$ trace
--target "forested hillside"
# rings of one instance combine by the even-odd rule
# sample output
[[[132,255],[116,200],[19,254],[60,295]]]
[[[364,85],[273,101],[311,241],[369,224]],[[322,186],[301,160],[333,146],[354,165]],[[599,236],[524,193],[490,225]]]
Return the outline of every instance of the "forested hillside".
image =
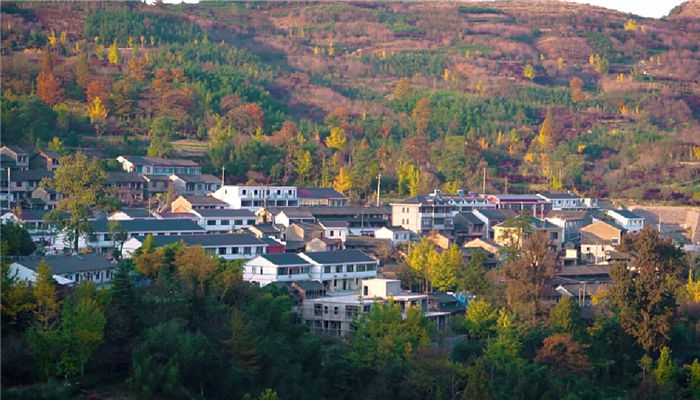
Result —
[[[476,189],[486,167],[489,191],[574,190],[585,195],[698,204],[700,195],[697,163],[700,159],[700,23],[696,3],[686,3],[661,20],[647,19],[584,5],[534,2],[456,3],[242,3],[204,2],[197,5],[146,5],[135,2],[105,3],[4,3],[2,9],[2,140],[39,151],[56,137],[69,149],[82,148],[109,158],[123,153],[196,156],[211,173],[226,167],[228,181],[290,183],[341,187],[357,202],[371,197],[380,171],[384,189],[399,197],[440,188],[450,193],[458,188]]]

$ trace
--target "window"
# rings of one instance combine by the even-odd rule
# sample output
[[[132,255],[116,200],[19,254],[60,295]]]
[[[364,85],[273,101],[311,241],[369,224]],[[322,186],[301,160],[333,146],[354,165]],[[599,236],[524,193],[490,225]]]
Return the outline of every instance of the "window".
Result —
[[[218,254],[221,255],[225,255],[227,252],[225,247],[221,247],[219,248],[218,249]]]
[[[347,265],[347,272],[354,272],[354,265],[350,264],[351,265]]]
[[[368,286],[363,286],[363,295],[366,296],[368,295]]]
[[[334,308],[334,315],[337,315],[339,310],[338,311],[338,307],[336,305]]]
[[[550,234],[550,238],[553,240],[557,240],[558,238],[558,232],[551,232]]]
[[[351,306],[349,305],[345,307],[346,313],[346,317],[349,318],[353,318],[357,316],[359,310],[357,306]]]
[[[229,225],[229,220],[221,220],[220,223],[222,225]]]
[[[358,264],[357,267],[357,272],[364,272],[366,268],[365,264]]]
[[[376,266],[375,264],[367,264],[367,271],[371,271],[375,270]]]
[[[332,230],[329,231],[329,236],[332,237],[334,236],[334,231]]]
[[[255,224],[255,220],[251,219],[249,219],[248,221],[247,219],[247,224],[249,225],[253,225]]]
[[[206,222],[207,226],[212,226],[216,225],[216,221],[214,220],[207,220]]]
[[[237,247],[232,247],[231,250],[231,254],[239,254],[239,248]]]
[[[612,238],[611,241],[612,245],[618,245],[619,243],[619,242],[618,238]]]
[[[314,304],[314,316],[321,316],[322,314],[322,305],[320,304]]]
[[[242,191],[242,195],[246,195],[247,194],[247,190],[243,189]]]
[[[248,255],[252,254],[251,253],[251,247],[247,246],[243,247],[243,254]]]
[[[331,273],[331,266],[324,266],[324,273],[329,274]]]
[[[342,273],[343,271],[343,266],[341,265],[336,265],[335,268],[335,272],[338,273]]]
[[[288,269],[289,268],[283,267],[278,267],[277,270],[277,274],[278,276],[287,275]]]
[[[238,226],[241,225],[242,225],[242,220],[234,220],[234,225]]]

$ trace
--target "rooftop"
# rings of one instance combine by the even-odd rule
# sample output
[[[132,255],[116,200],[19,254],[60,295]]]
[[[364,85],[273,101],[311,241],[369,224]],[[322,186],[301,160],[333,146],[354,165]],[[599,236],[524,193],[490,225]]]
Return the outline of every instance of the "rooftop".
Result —
[[[186,200],[193,205],[219,205],[224,206],[227,208],[230,206],[225,202],[212,196],[202,195],[186,195],[184,196],[179,196]]]
[[[341,220],[319,220],[319,224],[325,228],[346,228],[348,225],[347,221]]]
[[[250,211],[246,209],[204,209],[200,210],[193,210],[192,212],[200,215],[203,217],[230,217],[255,218],[255,215]]]
[[[297,198],[323,199],[347,199],[347,197],[333,188],[321,188],[301,187],[297,189]]]
[[[158,219],[152,220],[137,219],[131,220],[118,221],[120,229],[130,232],[176,232],[181,231],[204,232],[204,228],[201,227],[196,223],[188,219]],[[93,221],[93,226],[95,233],[100,233],[109,232],[108,221],[104,219]]]
[[[307,265],[310,263],[298,255],[293,253],[281,253],[277,254],[263,254],[259,256],[263,258],[272,263],[276,265]]]
[[[39,257],[26,257],[16,262],[35,271],[43,258],[48,266],[51,268],[51,273],[57,275],[76,272],[91,271],[100,270],[116,266],[104,257],[96,254],[82,254],[78,255],[59,255]]]
[[[226,234],[205,234],[161,236],[154,236],[155,241],[157,246],[163,246],[169,244],[176,243],[180,241],[187,245],[200,245],[204,247],[236,246],[249,245],[261,246],[267,244],[249,234]],[[145,236],[140,236],[136,238],[141,242],[145,241]]]
[[[314,252],[304,253],[308,258],[319,264],[348,263],[353,263],[358,262],[362,263],[371,262],[373,263],[377,261],[359,250],[339,250],[337,251]]]
[[[176,177],[180,179],[185,182],[196,183],[220,183],[221,179],[209,174],[174,174],[170,177]]]
[[[199,165],[191,160],[185,159],[167,159],[160,157],[138,156],[123,156],[123,158],[129,161],[134,164],[139,165],[163,166],[184,167],[198,167]]]
[[[580,199],[580,197],[572,193],[544,193],[540,194],[537,194],[541,197],[548,200],[551,199],[556,199],[560,200],[569,199],[571,200]]]
[[[611,209],[613,210],[608,210],[608,213],[615,213],[627,219],[642,219],[644,218],[628,210],[621,210]]]

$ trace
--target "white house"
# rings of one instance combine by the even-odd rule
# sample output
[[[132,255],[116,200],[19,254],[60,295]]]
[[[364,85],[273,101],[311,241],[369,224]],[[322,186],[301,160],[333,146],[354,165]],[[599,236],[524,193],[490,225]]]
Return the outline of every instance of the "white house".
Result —
[[[31,285],[35,283],[38,275],[37,272],[17,262],[13,262],[9,267],[9,275],[11,278],[27,282]],[[52,277],[58,284],[68,286],[73,285],[76,283],[72,280],[59,275],[54,274]]]
[[[401,290],[400,281],[387,279],[364,279],[356,293],[341,295],[332,295],[308,299],[304,299],[301,308],[300,318],[308,325],[312,331],[333,336],[345,336],[351,333],[351,323],[361,313],[368,313],[376,303],[385,303],[391,299],[400,307],[404,318],[408,309],[414,307],[422,309],[425,316],[435,322],[438,329],[444,329],[447,325],[450,316],[450,312],[434,311],[429,310],[429,296],[425,294],[406,293]]]
[[[290,208],[281,210],[272,209],[268,211],[273,215],[273,223],[280,226],[288,227],[294,223],[304,222],[311,223],[315,222],[315,217],[307,210],[296,208]]]
[[[194,246],[199,245],[212,254],[228,260],[245,259],[252,259],[259,255],[267,253],[267,249],[269,245],[266,241],[257,238],[250,234],[230,234],[222,233],[218,234],[194,235],[162,236],[154,236],[156,246],[162,246],[182,241],[185,246]],[[140,248],[145,240],[145,236],[140,236],[129,239],[125,242],[122,249],[122,257],[127,258],[131,258],[136,250]]]
[[[327,292],[340,291],[357,290],[360,286],[360,280],[368,278],[375,278],[377,275],[377,270],[379,262],[366,254],[358,250],[340,250],[336,251],[312,252],[300,253],[301,257],[311,262],[314,266],[311,271],[312,279],[322,283]]]
[[[97,285],[103,285],[109,283],[117,269],[117,265],[111,262],[102,256],[97,254],[82,254],[78,255],[57,255],[41,257],[25,257],[13,263],[27,268],[35,272],[43,259],[50,268],[52,274],[59,276],[69,281],[79,284],[85,281],[89,281]]]
[[[296,186],[251,186],[225,185],[214,192],[212,196],[229,204],[231,208],[236,209],[246,208],[254,212],[263,207],[298,207],[299,203]]]
[[[256,282],[263,286],[276,282],[306,281],[311,280],[312,276],[311,271],[313,267],[312,263],[296,254],[288,253],[283,253],[279,254],[263,254],[257,256],[246,263],[243,272],[243,279],[250,282]]]
[[[93,233],[88,237],[87,241],[81,239],[79,242],[79,247],[88,246],[94,248],[96,252],[106,254],[113,249],[119,247],[121,242],[137,236],[145,236],[149,234],[156,236],[173,236],[199,234],[205,233],[205,230],[196,223],[188,219],[151,219],[153,220],[140,219],[117,221],[111,221],[111,225],[106,219],[99,219],[92,222],[93,226]]]
[[[643,229],[645,220],[644,218],[630,211],[626,210],[607,210],[607,215],[615,220],[615,222],[623,228],[628,231],[638,231]]]
[[[582,198],[569,191],[568,193],[551,193],[537,194],[537,196],[541,198],[547,202],[551,203],[551,210],[580,210],[588,208],[584,202]]]
[[[375,231],[375,238],[384,239],[390,239],[394,245],[399,243],[411,241],[411,231],[402,227],[398,226],[393,226],[391,227],[383,227]]]
[[[252,212],[246,209],[202,209],[198,210],[191,210],[190,213],[198,217],[198,224],[208,232],[225,232],[243,229],[253,226],[256,222],[256,217]]]
[[[134,172],[145,175],[160,175],[169,176],[173,174],[190,174],[194,175],[201,174],[201,167],[196,163],[190,160],[184,159],[166,159],[161,157],[139,156],[127,156],[116,157],[125,172]]]
[[[340,239],[342,243],[345,243],[348,233],[348,222],[340,220],[320,220],[318,224],[323,228],[324,232],[324,237],[330,239]]]

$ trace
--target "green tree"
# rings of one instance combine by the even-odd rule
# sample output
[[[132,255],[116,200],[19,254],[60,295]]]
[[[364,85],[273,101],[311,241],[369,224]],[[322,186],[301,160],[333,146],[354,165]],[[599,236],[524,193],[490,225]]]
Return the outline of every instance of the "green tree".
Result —
[[[10,270],[10,263],[4,261],[1,265],[2,278],[0,296],[0,307],[2,319],[3,331],[2,330],[3,337],[12,330],[23,331],[27,324],[31,322],[36,302],[34,298],[32,289],[26,281],[18,278],[16,274],[12,274]]]
[[[550,324],[553,331],[557,333],[568,333],[574,336],[574,338],[580,337],[580,335],[583,331],[583,327],[580,308],[577,302],[570,296],[563,296],[559,302],[550,311]]]
[[[78,84],[83,88],[87,88],[88,84],[90,80],[90,65],[89,56],[87,52],[81,52],[78,57],[78,61],[76,65],[76,79]]]
[[[63,307],[61,322],[58,335],[62,350],[58,366],[61,373],[66,376],[83,375],[84,371],[84,366],[94,351],[103,340],[106,318],[95,298],[94,284],[86,282],[77,290],[75,298],[69,299]]]
[[[488,302],[481,300],[475,300],[470,302],[466,309],[465,322],[471,338],[478,340],[485,339],[495,332],[498,318],[498,312]]]
[[[462,253],[458,245],[454,244],[446,251],[442,253],[436,263],[431,267],[430,278],[433,287],[440,291],[446,291],[454,289],[457,283],[457,272],[463,269],[463,264]]]
[[[2,256],[27,256],[31,254],[36,250],[36,246],[28,232],[21,224],[10,221],[6,221],[0,227],[0,236],[2,243]]]
[[[659,358],[657,361],[657,366],[652,372],[652,374],[657,383],[662,386],[669,386],[672,382],[673,377],[675,372],[673,361],[670,355],[670,350],[668,347],[664,346],[661,350]]]
[[[657,231],[645,227],[642,231],[624,236],[619,249],[632,255],[634,260],[629,264],[618,263],[609,272],[614,284],[608,292],[611,305],[618,311],[621,325],[646,351],[659,350],[670,340],[670,335],[676,316],[677,305],[676,294],[683,281],[683,277],[687,272],[687,266],[683,251],[678,248],[668,239],[661,239]]]
[[[467,267],[459,278],[458,281],[458,289],[461,291],[466,291],[478,297],[483,297],[492,292],[493,285],[487,275],[487,272],[483,264],[486,259],[486,255],[483,249],[473,249]]]
[[[175,128],[175,122],[173,119],[166,117],[156,117],[152,122],[149,131],[149,146],[147,154],[150,156],[168,156],[172,150],[172,146],[171,142]]]
[[[55,210],[47,215],[48,220],[57,224],[59,230],[69,238],[73,249],[77,251],[80,237],[85,236],[92,230],[92,225],[89,220],[92,216],[92,209],[106,208],[108,200],[102,185],[106,175],[98,161],[89,159],[85,154],[79,152],[72,155],[61,157],[59,161],[60,166],[55,172],[53,178],[42,181],[43,185],[50,187],[64,195],[57,203]]]
[[[34,297],[37,305],[33,308],[34,317],[36,322],[27,332],[27,338],[31,348],[32,353],[37,363],[38,369],[43,377],[49,377],[53,375],[57,372],[57,365],[60,355],[58,344],[59,335],[58,330],[54,328],[58,318],[60,303],[54,281],[48,266],[43,259],[37,269],[37,278],[34,289]]]
[[[463,400],[496,400],[496,395],[489,375],[486,368],[486,363],[484,358],[479,358],[474,365],[469,367],[467,370],[467,384],[464,390],[462,397]]]
[[[689,381],[689,385],[688,387],[693,395],[694,399],[700,398],[700,363],[696,357],[692,363],[689,367],[689,375],[690,373]]]
[[[252,324],[243,320],[243,316],[238,310],[234,310],[230,325],[231,329],[231,337],[223,342],[230,352],[233,360],[237,366],[250,372],[256,372],[259,368],[258,364],[259,358],[257,349],[258,341],[252,330]]]

